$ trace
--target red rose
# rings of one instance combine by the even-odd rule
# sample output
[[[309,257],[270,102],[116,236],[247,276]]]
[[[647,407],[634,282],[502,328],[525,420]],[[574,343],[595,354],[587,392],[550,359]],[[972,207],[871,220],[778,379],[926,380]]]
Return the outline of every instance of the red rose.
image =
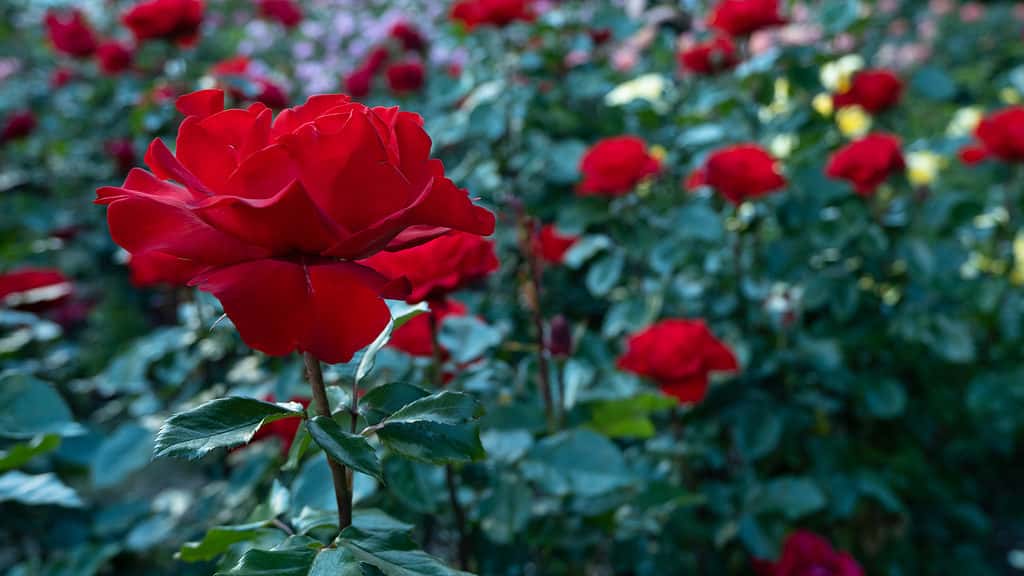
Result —
[[[714,38],[705,42],[699,43],[685,50],[678,55],[680,66],[685,70],[698,74],[709,75],[734,68],[739,61],[734,43],[730,37],[725,35],[719,35]]]
[[[76,9],[60,15],[52,10],[47,12],[45,20],[49,38],[55,50],[73,57],[82,58],[92,55],[97,47],[97,40],[93,31],[82,12]]]
[[[453,5],[450,15],[453,20],[459,22],[469,30],[482,26],[488,26],[503,27],[517,20],[530,22],[534,20],[536,16],[532,7],[532,0],[460,0]]]
[[[54,269],[26,267],[0,275],[0,306],[39,314],[52,310],[68,301],[73,291],[72,283],[59,271]]]
[[[669,319],[661,321],[630,337],[627,352],[617,360],[619,368],[656,381],[664,393],[674,397],[683,403],[696,403],[704,398],[708,385],[708,374],[713,371],[737,371],[739,367],[733,352],[710,332],[702,320]]]
[[[778,0],[720,0],[708,15],[707,22],[708,26],[722,31],[732,36],[746,36],[759,30],[784,24],[786,20],[781,16]]]
[[[105,145],[105,149],[107,153],[116,163],[120,172],[126,173],[136,165],[136,157],[131,139],[126,138],[108,141]]]
[[[406,275],[413,288],[407,299],[410,304],[426,300],[433,302],[441,301],[451,293],[479,280],[498,269],[499,263],[495,255],[493,244],[477,235],[463,232],[453,232],[416,247],[398,252],[381,252],[362,263],[387,276]]]
[[[439,327],[444,319],[450,316],[466,316],[466,306],[454,300],[444,300],[437,302],[431,303],[431,311],[413,318],[392,333],[388,345],[414,357],[433,357],[433,344],[431,330],[431,315]],[[442,350],[442,357],[447,356],[447,351]]]
[[[257,103],[246,109],[223,110],[224,92],[208,89],[178,98],[177,107],[186,117],[179,128],[174,155],[159,139],[152,143],[144,160],[154,173],[133,168],[122,186],[98,189],[97,203],[108,205],[107,219],[113,240],[134,256],[155,253],[176,257],[193,265],[190,283],[216,296],[248,345],[273,356],[298,351],[310,352],[327,363],[343,362],[374,339],[388,322],[390,312],[381,297],[405,297],[409,284],[400,277],[406,269],[388,269],[389,277],[357,262],[382,250],[402,250],[457,228],[476,235],[493,233],[494,215],[475,204],[445,176],[442,163],[430,158],[431,143],[419,116],[393,108],[369,108],[342,95],[314,95],[302,106],[285,110],[274,119],[267,106]]]
[[[958,156],[963,164],[970,166],[976,165],[988,158],[988,152],[983,146],[965,146],[958,151]]]
[[[778,169],[778,162],[765,150],[755,144],[741,144],[713,152],[708,158],[702,167],[689,176],[685,186],[690,189],[705,185],[710,186],[732,203],[738,205],[748,200],[769,194],[785,186],[787,182]]]
[[[389,31],[389,36],[399,42],[404,50],[408,51],[423,52],[427,43],[425,39],[416,27],[404,21],[398,21],[392,25]]]
[[[100,69],[104,74],[111,75],[115,75],[119,73],[130,69],[133,64],[134,54],[132,48],[116,41],[106,41],[101,43],[97,50],[97,58]]]
[[[417,61],[408,61],[395,63],[389,66],[386,71],[386,75],[390,89],[397,94],[405,94],[417,91],[421,88],[424,82],[424,70],[422,64]]]
[[[259,0],[259,6],[260,12],[263,17],[277,21],[288,28],[295,27],[302,20],[303,14],[299,5],[292,0]]]
[[[74,79],[74,71],[68,68],[62,67],[54,70],[51,77],[50,84],[52,88],[60,88],[66,85]]]
[[[140,288],[164,284],[169,285],[186,285],[194,275],[195,266],[191,260],[187,260],[159,252],[150,252],[132,255],[128,262],[131,275],[131,281],[133,285]]]
[[[348,75],[344,80],[345,92],[350,95],[357,98],[362,98],[368,95],[371,90],[373,77],[373,73],[369,70],[365,68],[360,68]]]
[[[16,111],[9,115],[0,134],[0,143],[12,140],[16,140],[24,138],[33,132],[37,124],[36,118],[31,110]]]
[[[590,36],[592,43],[596,46],[602,45],[611,39],[613,36],[611,29],[607,28],[602,28],[598,29],[592,29],[588,30],[588,35]]]
[[[272,438],[278,439],[281,445],[281,453],[284,458],[289,453],[303,418],[298,417],[288,417],[263,424],[252,437],[250,444]],[[288,401],[301,404],[306,409],[310,403],[309,399],[298,397],[292,397]],[[275,395],[267,395],[262,398],[268,402],[276,402]]]
[[[372,74],[375,74],[380,71],[390,58],[390,53],[385,46],[378,46],[369,52],[362,66]]]
[[[561,264],[565,254],[580,238],[570,235],[563,235],[559,233],[555,226],[550,224],[542,227],[536,237],[535,252],[544,260],[551,263]]]
[[[204,4],[202,0],[144,0],[124,13],[121,20],[133,33],[137,41],[163,38],[185,46],[193,44],[197,40],[199,28],[203,18]]]
[[[1024,107],[1014,106],[992,114],[982,120],[975,129],[975,135],[985,153],[1007,162],[1019,162],[1024,161]],[[979,156],[975,151],[972,156]]]
[[[864,576],[864,572],[858,563],[848,554],[836,551],[827,540],[815,534],[805,531],[798,531],[788,536],[779,560],[775,562],[756,560],[753,565],[758,576]]]
[[[847,145],[831,156],[826,167],[826,174],[832,178],[845,180],[851,183],[859,195],[868,196],[893,173],[904,169],[905,164],[901,149],[901,140],[895,136],[884,133],[874,133],[866,136]]]
[[[631,136],[620,136],[601,140],[588,149],[581,159],[579,169],[584,179],[578,187],[578,194],[583,196],[592,195],[619,196],[627,194],[644,179],[660,172],[660,161],[648,152],[646,143],[642,139]]]
[[[879,113],[897,104],[901,98],[903,87],[902,81],[890,71],[882,69],[866,69],[858,72],[853,76],[849,89],[834,96],[833,103],[838,108],[854,105],[858,105],[873,114]]]
[[[250,60],[244,56],[239,56],[222,61],[211,68],[211,74],[218,78],[226,91],[237,101],[260,102],[273,109],[281,109],[288,105],[289,99],[285,90],[277,84],[250,71]]]

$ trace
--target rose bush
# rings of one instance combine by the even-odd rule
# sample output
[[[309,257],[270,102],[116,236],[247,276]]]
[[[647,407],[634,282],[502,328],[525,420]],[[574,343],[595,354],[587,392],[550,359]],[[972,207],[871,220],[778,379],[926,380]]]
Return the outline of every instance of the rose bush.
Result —
[[[680,2],[127,0],[19,2],[0,4],[0,255],[0,573],[19,575],[485,574],[776,575],[1013,574],[1021,569],[1024,406],[1024,271],[1021,10],[1011,2]]]

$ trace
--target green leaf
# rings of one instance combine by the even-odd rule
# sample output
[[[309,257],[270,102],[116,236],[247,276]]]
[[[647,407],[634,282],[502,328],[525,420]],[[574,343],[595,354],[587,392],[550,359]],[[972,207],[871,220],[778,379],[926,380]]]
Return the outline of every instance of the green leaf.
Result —
[[[378,423],[407,404],[429,395],[429,391],[413,385],[404,383],[388,383],[369,390],[361,399],[359,404],[360,410],[370,425]]]
[[[589,426],[609,437],[622,437],[645,438],[653,436],[655,432],[655,428],[649,417],[652,413],[664,410],[676,405],[676,401],[668,397],[651,393],[647,393],[630,398],[601,401],[596,402],[590,405],[591,415]]]
[[[783,477],[771,481],[756,488],[752,494],[750,501],[751,507],[755,513],[772,512],[780,513],[790,519],[796,519],[817,511],[823,508],[826,503],[824,494],[817,484],[811,479],[802,477]]]
[[[401,300],[385,300],[391,313],[394,325],[393,329],[396,330],[412,319],[420,315],[431,311],[427,302],[422,302],[411,305]]]
[[[581,238],[566,252],[563,259],[566,266],[573,269],[579,268],[588,260],[597,254],[613,245],[611,239],[604,235],[589,235]]]
[[[339,424],[332,419],[322,416],[317,416],[308,422],[308,430],[313,440],[333,459],[353,469],[374,477],[383,483],[383,473],[374,449],[369,443],[365,437],[344,431]]]
[[[548,437],[536,444],[527,455],[522,468],[529,478],[539,483],[547,492],[557,495],[575,494],[590,497],[609,493],[624,488],[635,480],[628,470],[624,457],[618,447],[605,437],[590,430],[569,430]]]
[[[349,550],[341,549],[323,549],[317,555],[309,571],[308,576],[364,576],[359,562]]]
[[[236,565],[226,572],[217,572],[214,576],[308,576],[317,553],[313,549],[298,548],[296,549],[274,550],[263,550],[253,549],[248,551],[241,557]]]
[[[34,438],[30,441],[9,446],[6,450],[0,451],[0,472],[19,467],[39,456],[46,454],[55,450],[60,446],[61,440],[59,436],[52,434],[48,434]]]
[[[386,326],[374,340],[363,351],[357,365],[354,377],[356,382],[360,381],[371,372],[374,366],[376,357],[379,351],[387,344],[394,329],[394,320],[389,320]]]
[[[586,286],[590,292],[596,296],[603,296],[609,293],[618,282],[625,264],[625,256],[621,250],[616,250],[603,256],[593,263],[588,270],[585,279]]]
[[[502,477],[497,482],[489,495],[480,502],[481,527],[490,539],[501,544],[510,543],[523,530],[530,518],[533,494],[528,484],[513,477]]]
[[[342,531],[337,541],[338,545],[350,551],[358,560],[374,566],[387,576],[455,576],[468,574],[447,567],[438,559],[417,548],[409,534],[409,525],[395,521],[381,514],[375,514],[369,517],[357,517],[351,526]]]
[[[154,457],[172,456],[193,459],[201,457],[216,448],[235,446],[249,442],[258,429],[264,424],[285,418],[302,416],[303,412],[300,405],[294,403],[276,404],[244,397],[230,397],[211,401],[191,410],[171,416],[161,428],[156,438]]]
[[[903,413],[907,399],[906,392],[901,382],[890,378],[884,378],[879,380],[863,383],[864,403],[869,414],[878,418],[887,419],[896,417]]]
[[[443,391],[416,400],[400,409],[382,422],[369,428],[392,450],[409,458],[437,464],[480,459],[484,457],[484,452],[479,436],[479,426],[469,423],[481,415],[481,406],[469,395],[450,391]]]
[[[62,398],[52,386],[38,379],[22,374],[9,374],[0,379],[0,437],[27,439],[42,434],[54,434],[62,436],[78,435],[83,432],[82,427],[73,421],[70,410]]]
[[[51,505],[74,508],[83,507],[82,502],[75,491],[66,485],[53,473],[34,475],[25,474],[19,471],[10,471],[0,476],[0,502],[13,501],[28,505]]]
[[[473,316],[449,316],[441,325],[438,338],[442,348],[449,351],[452,361],[456,363],[467,363],[482,357],[490,349],[500,344],[502,340],[502,335],[500,331],[477,318]]]
[[[181,560],[185,562],[198,562],[211,560],[224,553],[235,543],[254,540],[272,531],[266,527],[267,522],[258,522],[241,525],[214,527],[208,530],[201,541],[184,543],[177,556]]]
[[[119,483],[132,473],[143,468],[149,463],[153,448],[153,435],[150,430],[134,423],[128,422],[119,427],[99,446],[92,463],[91,472],[93,485],[98,488],[110,487]]]

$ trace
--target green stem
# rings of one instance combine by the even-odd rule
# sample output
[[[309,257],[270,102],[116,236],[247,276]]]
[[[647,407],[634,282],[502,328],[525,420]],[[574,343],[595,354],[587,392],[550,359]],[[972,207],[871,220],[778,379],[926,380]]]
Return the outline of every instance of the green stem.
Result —
[[[352,524],[352,500],[351,477],[345,466],[326,456],[331,473],[338,511],[339,532]],[[307,378],[311,386],[314,409],[318,415],[331,419],[331,411],[325,388],[320,361],[307,351],[303,356]],[[353,395],[352,405],[354,410],[356,399]],[[353,416],[353,427],[355,421]]]

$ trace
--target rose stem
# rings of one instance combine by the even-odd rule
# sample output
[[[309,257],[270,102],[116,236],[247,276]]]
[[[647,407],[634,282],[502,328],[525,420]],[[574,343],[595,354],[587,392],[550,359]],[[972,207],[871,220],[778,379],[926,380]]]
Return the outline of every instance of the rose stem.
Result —
[[[338,510],[339,532],[352,524],[352,492],[346,467],[327,456],[328,464],[331,472]],[[307,378],[311,386],[314,407],[317,414],[327,418],[331,418],[331,413],[319,360],[309,352],[305,352],[303,356]],[[352,398],[353,410],[355,406],[355,397]]]
[[[520,230],[520,250],[527,268],[527,297],[537,338],[539,382],[544,403],[546,419],[550,428],[554,427],[554,412],[549,369],[545,339],[544,323],[541,311],[540,267],[532,248],[532,243],[534,228],[532,220],[526,215],[520,202],[517,207]]]
[[[457,545],[459,566],[460,570],[466,570],[469,562],[469,555],[468,540],[466,534],[466,523],[465,514],[458,500],[455,470],[451,464],[447,464],[445,468],[445,476],[450,506],[453,514],[457,533]],[[432,352],[432,361],[431,374],[435,387],[439,389],[443,386],[443,375],[441,350],[439,340],[439,330],[437,313],[433,308],[428,314],[431,338]]]

